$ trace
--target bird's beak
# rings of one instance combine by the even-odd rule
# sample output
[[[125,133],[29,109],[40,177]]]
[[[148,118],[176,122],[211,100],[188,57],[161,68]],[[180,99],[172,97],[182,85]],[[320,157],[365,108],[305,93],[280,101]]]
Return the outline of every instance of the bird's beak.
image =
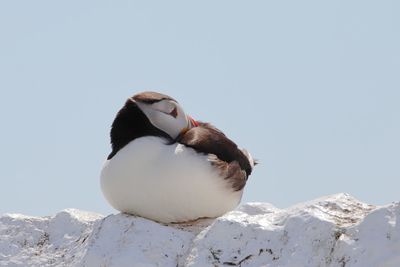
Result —
[[[199,125],[200,124],[191,117],[192,116],[187,115],[187,116],[189,120],[189,124],[190,122],[191,127],[198,127]]]

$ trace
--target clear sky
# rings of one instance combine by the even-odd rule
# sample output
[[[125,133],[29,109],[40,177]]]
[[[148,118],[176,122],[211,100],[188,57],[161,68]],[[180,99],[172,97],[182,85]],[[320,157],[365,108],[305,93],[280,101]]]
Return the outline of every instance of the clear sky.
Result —
[[[242,147],[246,147],[260,162],[248,182],[243,200],[269,202],[281,208],[328,194],[347,192],[366,202],[382,205],[400,199],[400,1],[218,1],[0,1],[0,110],[1,128],[0,213],[15,212],[33,215],[48,215],[69,207],[109,214],[114,211],[103,198],[99,185],[99,173],[103,162],[110,151],[109,131],[113,118],[127,97],[144,90],[159,91],[176,98],[195,119],[212,122]]]

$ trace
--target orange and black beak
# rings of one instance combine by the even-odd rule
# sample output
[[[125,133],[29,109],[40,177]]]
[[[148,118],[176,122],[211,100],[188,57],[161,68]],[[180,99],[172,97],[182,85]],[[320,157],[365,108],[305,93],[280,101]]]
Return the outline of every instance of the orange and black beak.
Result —
[[[187,115],[187,116],[192,127],[198,127],[199,125],[200,124],[191,117],[192,116]]]

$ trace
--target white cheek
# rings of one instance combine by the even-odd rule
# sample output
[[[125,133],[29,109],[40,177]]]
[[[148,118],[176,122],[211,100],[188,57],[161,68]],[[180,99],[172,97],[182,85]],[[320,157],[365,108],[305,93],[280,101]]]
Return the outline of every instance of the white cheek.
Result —
[[[175,105],[168,101],[162,101],[152,104],[151,105],[152,108],[161,112],[166,113],[171,113],[175,107]]]
[[[152,120],[153,125],[165,132],[172,138],[175,139],[179,134],[182,128],[179,126],[179,122],[177,125],[177,120],[173,117],[169,115],[163,113],[159,113],[155,121],[153,122]]]
[[[176,119],[179,126],[181,130],[189,126],[189,121],[186,115],[181,106],[177,105],[177,113],[178,115]]]
[[[159,129],[166,133],[173,139],[175,139],[179,135],[182,130],[188,126],[188,120],[182,108],[178,104],[177,108],[178,116],[175,118],[172,116],[154,108],[160,108],[160,106],[154,106],[156,105],[151,106],[144,104],[138,103],[139,106],[153,125]]]

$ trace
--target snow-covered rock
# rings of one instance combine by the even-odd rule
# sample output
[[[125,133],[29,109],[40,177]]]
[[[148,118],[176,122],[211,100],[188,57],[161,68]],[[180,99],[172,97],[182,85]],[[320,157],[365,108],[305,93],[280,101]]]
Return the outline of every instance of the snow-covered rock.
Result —
[[[295,267],[300,266],[355,266],[366,267],[387,266],[400,267],[400,202],[380,207],[365,204],[346,194],[338,194],[319,199],[283,210],[278,209],[267,203],[245,203],[236,210],[214,220],[209,219],[185,224],[162,224],[138,217],[122,214],[110,215],[106,217],[98,214],[69,209],[50,217],[31,217],[15,214],[6,214],[0,218],[0,266],[105,266],[109,267],[140,266],[279,266]]]

